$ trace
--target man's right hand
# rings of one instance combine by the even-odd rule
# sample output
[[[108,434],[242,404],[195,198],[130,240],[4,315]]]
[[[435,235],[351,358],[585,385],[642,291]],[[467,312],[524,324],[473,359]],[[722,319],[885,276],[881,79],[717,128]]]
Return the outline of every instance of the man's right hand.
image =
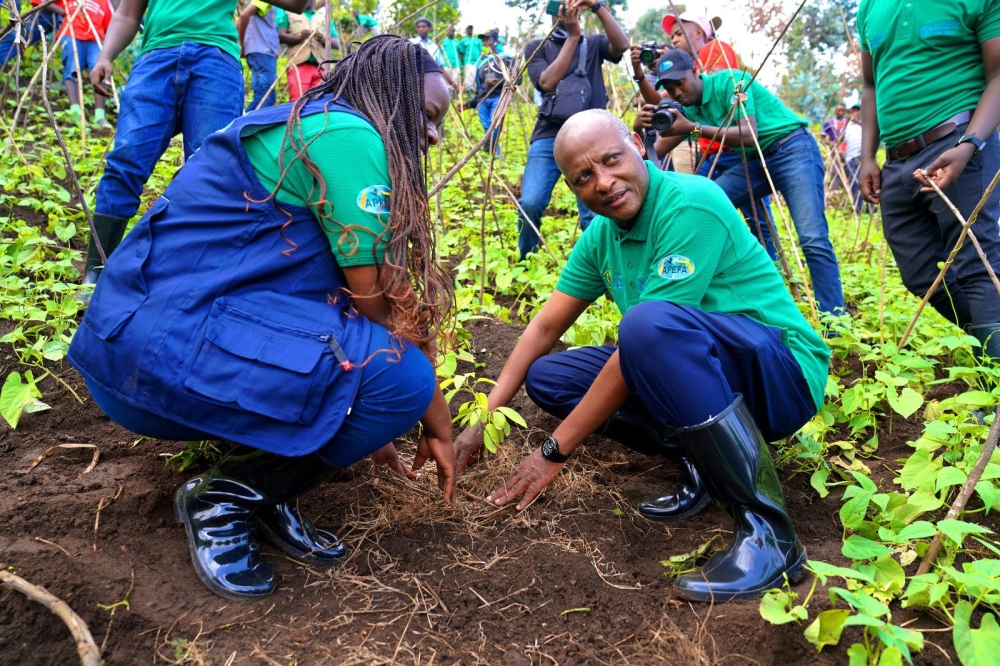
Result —
[[[651,129],[652,125],[652,118],[658,106],[651,104],[644,104],[637,115],[632,128],[637,132],[647,129]]]
[[[862,196],[867,202],[874,204],[879,204],[881,192],[881,170],[874,158],[862,158],[859,173],[859,183]]]
[[[454,443],[456,456],[456,475],[460,474],[468,467],[474,466],[481,458],[484,447],[484,439],[483,424],[479,423],[469,427],[461,433]]]
[[[644,75],[642,64],[640,59],[641,47],[638,45],[630,45],[630,58],[633,70],[633,78],[638,79]]]
[[[582,34],[582,30],[579,17],[580,17],[581,7],[570,8],[564,5],[560,8],[559,16],[563,27],[571,37],[580,37]]]
[[[110,61],[100,56],[90,73],[91,82],[95,90],[95,92],[105,97],[112,97],[111,87],[112,77],[112,65]]]

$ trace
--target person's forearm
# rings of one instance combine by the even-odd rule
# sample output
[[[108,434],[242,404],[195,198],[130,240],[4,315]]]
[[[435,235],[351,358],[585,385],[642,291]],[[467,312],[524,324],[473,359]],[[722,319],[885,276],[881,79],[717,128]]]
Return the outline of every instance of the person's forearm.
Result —
[[[296,33],[292,33],[285,29],[279,29],[278,31],[279,43],[290,45],[294,45],[300,43],[303,39]]]
[[[873,85],[864,85],[862,91],[862,135],[861,158],[875,160],[880,142],[880,131],[877,116],[875,89]]]
[[[552,350],[561,333],[557,331],[550,331],[537,324],[537,318],[528,325],[505,364],[495,385],[488,396],[488,409],[491,411],[507,405],[523,384],[529,368],[534,361]]]
[[[118,56],[134,39],[138,31],[141,20],[146,8],[146,2],[131,2],[123,1],[118,10],[113,16],[107,31],[102,49],[99,57],[113,62]]]
[[[638,81],[640,94],[645,102],[649,104],[659,104],[662,98],[660,94],[650,82],[644,76]]]
[[[968,135],[974,134],[979,138],[985,140],[1000,126],[1000,77],[995,77],[988,85],[980,98],[972,119],[964,133]]]
[[[541,74],[538,79],[538,87],[545,92],[552,92],[569,71],[572,57],[582,36],[580,35],[569,35],[565,40],[559,53],[556,58]]]
[[[730,147],[738,147],[742,146],[751,147],[755,147],[755,130],[750,124],[743,122],[731,126],[720,132],[721,128],[717,126],[702,126],[702,137],[713,139]]]
[[[239,44],[242,46],[244,42],[246,29],[252,15],[256,12],[256,7],[250,5],[242,11],[239,16],[237,22],[237,28]]]
[[[619,352],[615,351],[606,363],[578,405],[556,429],[552,435],[558,443],[561,452],[565,455],[574,449],[585,437],[594,432],[611,418],[625,403],[631,394],[622,377],[619,360]]]
[[[440,388],[436,388],[430,405],[424,415],[421,419],[421,423],[426,433],[434,437],[441,439],[445,438],[450,439],[452,427],[450,411],[448,404]]]
[[[620,56],[629,50],[630,43],[628,37],[625,32],[615,19],[606,6],[598,10],[597,15],[602,22],[605,33],[609,40],[609,51],[612,56],[616,57]]]
[[[662,160],[665,156],[671,152],[684,141],[685,137],[681,136],[658,136],[658,137],[654,144],[654,148],[657,158]]]
[[[268,0],[270,5],[298,14],[302,13],[308,4],[308,0]]]

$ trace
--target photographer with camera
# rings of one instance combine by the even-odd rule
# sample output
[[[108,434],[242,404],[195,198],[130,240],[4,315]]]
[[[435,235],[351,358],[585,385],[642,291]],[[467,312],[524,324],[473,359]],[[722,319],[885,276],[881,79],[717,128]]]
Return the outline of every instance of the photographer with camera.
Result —
[[[748,205],[753,198],[772,193],[762,156],[775,186],[785,199],[811,274],[815,296],[823,312],[836,315],[844,313],[844,301],[837,259],[830,241],[825,211],[824,165],[816,140],[809,131],[806,120],[791,111],[777,98],[747,74],[736,70],[726,70],[713,74],[695,75],[693,58],[685,51],[676,49],[667,52],[659,62],[657,69],[657,88],[665,88],[669,95],[683,106],[684,114],[664,111],[673,115],[671,122],[661,131],[656,145],[657,155],[664,155],[688,136],[716,138],[722,143],[742,153],[740,164],[732,167],[715,180],[736,206]],[[764,219],[758,218],[759,227],[750,220],[753,234],[766,245],[770,235]],[[736,108],[730,124],[723,128],[733,107],[741,98],[744,102]],[[756,146],[759,142],[763,155],[759,155]]]
[[[537,250],[539,242],[537,235],[524,218],[525,213],[540,230],[542,216],[549,203],[553,188],[561,175],[553,155],[553,144],[560,128],[572,115],[588,109],[604,109],[608,103],[601,66],[604,61],[617,63],[629,48],[628,37],[606,7],[605,0],[569,0],[565,3],[550,3],[555,13],[552,18],[554,24],[560,24],[545,41],[533,40],[525,47],[525,59],[529,61],[528,72],[531,82],[543,97],[531,139],[523,180],[518,226],[520,259]],[[605,34],[582,36],[581,14],[588,10],[601,21]],[[589,226],[593,213],[577,198],[581,227],[585,230]]]

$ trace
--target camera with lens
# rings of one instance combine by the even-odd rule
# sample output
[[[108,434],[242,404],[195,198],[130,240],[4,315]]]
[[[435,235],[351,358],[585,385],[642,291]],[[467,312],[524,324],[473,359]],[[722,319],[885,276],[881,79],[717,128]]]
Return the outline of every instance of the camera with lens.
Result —
[[[669,129],[678,116],[685,115],[683,107],[675,101],[671,99],[663,99],[657,106],[651,120],[651,127],[655,130],[661,133]]]
[[[640,46],[639,59],[642,64],[646,66],[651,66],[656,61],[659,56],[659,51],[662,47],[652,41],[648,41]]]

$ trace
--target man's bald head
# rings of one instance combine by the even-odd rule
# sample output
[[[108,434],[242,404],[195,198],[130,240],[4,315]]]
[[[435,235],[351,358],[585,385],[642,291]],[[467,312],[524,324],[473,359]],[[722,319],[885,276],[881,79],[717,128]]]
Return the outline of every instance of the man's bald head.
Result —
[[[643,142],[639,136],[630,132],[621,119],[605,110],[596,109],[581,112],[568,119],[558,133],[553,146],[553,155],[569,187],[591,211],[615,220],[624,228],[629,228],[642,205],[648,190],[649,176],[643,157]]]

